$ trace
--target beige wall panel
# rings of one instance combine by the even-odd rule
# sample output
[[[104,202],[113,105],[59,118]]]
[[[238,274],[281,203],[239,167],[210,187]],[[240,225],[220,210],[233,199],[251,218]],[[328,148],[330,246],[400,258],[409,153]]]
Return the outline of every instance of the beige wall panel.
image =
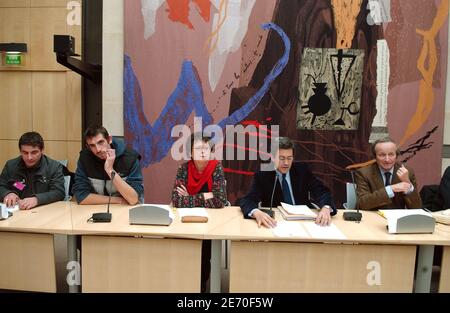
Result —
[[[31,0],[30,5],[32,7],[62,7],[66,8],[68,3],[73,0]],[[79,1],[75,1],[80,3],[82,3]]]
[[[64,8],[30,8],[30,50],[31,68],[34,70],[65,70],[67,69],[56,62],[56,56],[53,50],[53,35],[57,34],[61,35],[68,34],[66,17],[68,11]]]
[[[45,140],[67,140],[67,129],[66,125],[67,121],[66,88],[66,72],[36,72],[32,74],[32,90],[33,120],[34,130],[38,132],[43,136]]]
[[[70,171],[75,172],[78,159],[80,150],[81,150],[81,141],[72,141],[68,142],[67,150],[68,168]]]
[[[0,3],[0,8],[5,8],[12,7],[16,8],[23,7],[29,7],[31,2],[31,0],[1,0]]]
[[[416,250],[416,246],[353,245],[309,243],[253,242],[237,242],[233,241],[231,245],[230,278],[230,292],[412,292]],[[379,283],[371,278],[377,270],[374,264],[379,264]]]
[[[2,255],[0,259],[0,289],[21,290],[47,292],[56,292],[56,275],[54,257],[54,252],[53,235],[49,234],[36,234],[14,233],[2,232],[0,235],[0,251],[2,251]]]
[[[0,71],[5,70],[20,71],[27,70],[30,65],[30,25],[29,21],[30,13],[30,8],[0,8],[0,42],[5,43],[13,42],[20,43],[27,43],[28,49],[28,53],[24,54],[22,58],[22,66],[2,66],[0,61]]]
[[[31,89],[31,73],[19,72],[0,72],[0,108],[2,116],[2,121],[0,124],[0,139],[18,139],[23,133],[32,129],[32,112]]]
[[[80,54],[81,54],[82,45],[81,26],[73,25],[75,26],[68,26],[67,29],[67,34],[68,34],[75,38],[75,53]]]
[[[81,77],[77,73],[71,72],[67,72],[66,76],[66,80],[67,86],[66,93],[67,101],[66,99],[67,113],[66,119],[67,137],[68,140],[74,140],[78,141],[81,140],[81,88]]]
[[[68,167],[70,171],[75,171],[76,167],[76,163],[78,159],[80,148],[81,143],[78,141],[45,141],[45,154],[52,158],[56,160],[68,160]]]
[[[201,249],[202,242],[198,240],[164,239],[152,239],[121,237],[83,236],[82,241],[83,256],[82,261],[82,292],[200,292]]]
[[[0,42],[3,43],[15,42],[28,43],[30,39],[30,30],[29,32],[30,25],[29,21],[30,11],[28,8],[0,8]]]
[[[18,156],[19,156],[18,144],[18,140],[0,140],[0,170],[2,170],[7,160],[14,158]]]
[[[59,160],[68,160],[68,167],[70,171],[74,172],[76,168],[76,165],[81,147],[81,141],[45,141],[45,154],[54,159]],[[0,140],[0,172],[7,160],[14,158],[20,155],[18,148],[18,140]]]
[[[69,143],[65,141],[53,141],[45,140],[45,138],[44,137],[45,143],[45,154],[53,159],[58,160],[67,160],[68,156],[68,147]]]

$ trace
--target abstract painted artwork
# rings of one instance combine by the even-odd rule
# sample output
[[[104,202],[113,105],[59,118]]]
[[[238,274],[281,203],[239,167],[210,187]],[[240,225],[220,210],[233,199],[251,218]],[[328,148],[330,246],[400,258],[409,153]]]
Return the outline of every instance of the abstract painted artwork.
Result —
[[[305,48],[301,60],[298,112],[297,110],[297,129],[304,129],[329,130],[357,130],[359,121],[361,90],[363,71],[364,51],[356,49],[331,49]]]
[[[193,130],[195,117],[201,117],[203,127],[213,125],[223,130],[229,125],[242,126],[254,125],[258,131],[245,133],[247,143],[232,145],[236,152],[261,152],[261,141],[279,136],[289,136],[296,144],[295,160],[308,164],[312,172],[330,188],[338,208],[345,200],[345,184],[352,180],[346,166],[372,160],[371,143],[375,137],[388,135],[400,143],[401,159],[414,169],[419,186],[439,182],[442,150],[444,106],[447,82],[449,0],[263,0],[128,0],[124,2],[125,28],[124,83],[124,126],[126,142],[140,153],[145,187],[145,201],[149,203],[168,203],[179,162],[172,157],[171,150],[177,138],[172,136],[172,130],[179,124]],[[247,191],[262,160],[227,159],[224,152],[223,165],[227,183],[228,199],[234,206]],[[248,144],[251,138],[258,138],[257,148]]]

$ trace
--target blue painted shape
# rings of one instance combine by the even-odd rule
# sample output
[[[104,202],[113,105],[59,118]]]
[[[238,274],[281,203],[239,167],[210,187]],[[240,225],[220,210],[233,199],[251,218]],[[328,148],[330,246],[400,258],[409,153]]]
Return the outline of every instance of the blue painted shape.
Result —
[[[279,76],[286,66],[288,62],[291,48],[291,44],[289,39],[282,29],[275,24],[271,23],[267,23],[262,25],[263,30],[269,30],[271,29],[275,31],[279,34],[283,41],[285,48],[284,54],[274,66],[271,71],[265,79],[263,85],[249,101],[243,106],[238,110],[234,112],[228,117],[224,119],[218,124],[222,129],[228,125],[234,125],[240,122],[246,118],[257,106],[269,89],[272,82]]]
[[[191,61],[185,61],[182,66],[180,77],[176,88],[169,98],[166,105],[160,115],[152,127],[147,120],[143,111],[143,101],[140,87],[131,65],[131,59],[125,55],[125,71],[124,78],[125,94],[124,112],[125,126],[131,134],[131,146],[142,155],[142,165],[145,167],[153,163],[161,161],[167,154],[175,141],[175,138],[171,137],[171,131],[174,125],[185,124],[194,109],[195,116],[202,117],[203,127],[212,123],[212,119],[203,100],[203,92],[197,71]]]
[[[170,96],[165,107],[152,127],[148,121],[143,110],[144,104],[140,85],[133,71],[131,58],[125,54],[124,59],[124,113],[125,127],[131,135],[131,146],[142,155],[141,166],[146,167],[162,160],[167,154],[175,141],[170,135],[172,128],[176,125],[185,124],[192,112],[195,111],[195,116],[202,117],[203,127],[212,124],[212,118],[207,109],[204,98],[201,82],[195,67],[190,60],[183,62],[179,80],[174,91]],[[276,31],[282,39],[285,47],[284,53],[264,81],[263,85],[247,103],[228,117],[219,122],[219,126],[223,129],[228,125],[235,125],[247,117],[256,107],[269,89],[271,84],[281,73],[288,63],[291,46],[289,39],[282,29],[273,23],[262,24],[263,29]]]

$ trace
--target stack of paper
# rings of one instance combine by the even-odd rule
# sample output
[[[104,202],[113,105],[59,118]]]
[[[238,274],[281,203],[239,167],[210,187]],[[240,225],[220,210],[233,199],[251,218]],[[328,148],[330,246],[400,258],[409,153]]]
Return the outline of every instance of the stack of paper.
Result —
[[[311,210],[308,206],[304,205],[292,205],[281,202],[281,207],[279,207],[279,209],[282,215],[285,220],[314,220],[317,216],[317,214]]]
[[[208,218],[209,216],[205,208],[179,208],[177,210],[179,214],[181,221],[185,223],[193,223],[197,222],[204,223],[208,222]]]

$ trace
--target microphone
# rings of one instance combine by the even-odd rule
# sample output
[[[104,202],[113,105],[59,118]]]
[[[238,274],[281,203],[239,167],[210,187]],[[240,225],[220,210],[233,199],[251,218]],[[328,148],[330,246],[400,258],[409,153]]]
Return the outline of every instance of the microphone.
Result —
[[[356,202],[355,200],[356,213],[355,211],[350,211],[344,212],[343,216],[344,220],[349,221],[354,221],[358,222],[361,221],[362,217],[362,215],[359,211],[359,206],[358,199],[354,177],[354,173],[353,169],[350,169],[351,176],[355,195]]]
[[[274,218],[274,211],[272,210],[273,204],[274,190],[275,192],[276,183],[278,179],[278,174],[279,173],[275,172],[275,179],[273,184],[273,188],[271,196],[270,207],[270,209],[261,209],[261,211],[267,214],[272,218]]]
[[[111,222],[112,216],[109,209],[110,207],[111,195],[111,191],[113,186],[113,182],[116,172],[113,170],[111,173],[111,187],[109,190],[109,195],[107,207],[107,212],[105,213],[94,213],[91,218],[93,223],[107,223]]]

